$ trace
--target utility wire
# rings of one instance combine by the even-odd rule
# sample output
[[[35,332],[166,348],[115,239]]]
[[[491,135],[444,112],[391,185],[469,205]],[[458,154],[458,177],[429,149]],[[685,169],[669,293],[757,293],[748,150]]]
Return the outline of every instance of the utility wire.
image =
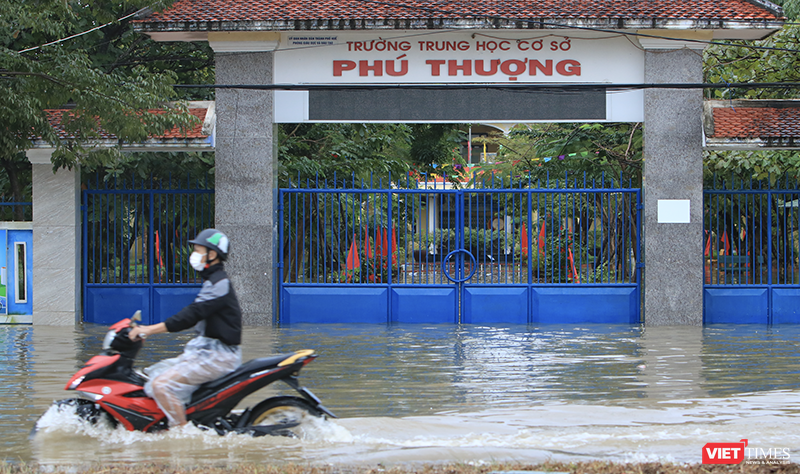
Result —
[[[77,34],[54,41],[37,46],[22,50],[16,52],[19,54],[39,49],[48,46],[64,42],[87,34],[98,30],[140,14],[148,10],[148,8],[146,7],[137,11],[118,19]]]
[[[541,90],[558,91],[606,90],[615,91],[654,89],[800,89],[800,82],[767,82],[765,83],[635,83],[625,84],[581,83],[571,84],[561,83],[497,84],[476,83],[424,84],[238,84],[174,84],[174,88],[263,90],[309,91],[314,90],[336,91],[359,90],[466,90],[489,89],[531,91]]]

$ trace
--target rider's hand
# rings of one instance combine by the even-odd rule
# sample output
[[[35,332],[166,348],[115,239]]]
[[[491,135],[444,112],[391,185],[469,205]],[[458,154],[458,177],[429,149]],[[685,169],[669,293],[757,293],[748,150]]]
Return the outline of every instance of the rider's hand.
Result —
[[[138,339],[145,339],[148,334],[147,330],[148,326],[136,326],[138,327],[131,328],[129,332],[129,337],[132,341],[136,341]]]
[[[129,337],[132,341],[136,341],[138,337],[138,339],[143,339],[146,337],[151,335],[164,333],[168,332],[165,323],[159,323],[151,325],[142,325],[131,328],[129,332]]]

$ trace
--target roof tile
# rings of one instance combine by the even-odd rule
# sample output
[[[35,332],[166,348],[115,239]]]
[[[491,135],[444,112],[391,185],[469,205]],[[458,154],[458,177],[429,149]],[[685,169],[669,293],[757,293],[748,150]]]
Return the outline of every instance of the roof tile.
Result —
[[[800,138],[800,108],[720,108],[713,109],[714,127],[714,138],[763,138]]]
[[[166,10],[139,21],[150,23],[195,22],[229,22],[315,20],[350,20],[455,19],[494,16],[510,19],[568,19],[591,18],[614,19],[675,19],[698,20],[773,20],[777,18],[773,12],[747,0],[432,0],[184,0],[179,0]]]
[[[162,135],[151,138],[161,139],[178,138],[198,139],[207,138],[207,135],[202,132],[203,122],[209,109],[203,108],[189,108],[188,112],[200,120],[195,125],[184,134],[177,127],[171,130],[165,131]],[[72,138],[64,128],[62,122],[64,117],[74,116],[72,109],[51,109],[45,110],[49,122],[56,130],[61,140]],[[98,138],[103,139],[116,139],[117,137],[113,134],[101,129]],[[164,113],[160,110],[150,110],[149,113]]]

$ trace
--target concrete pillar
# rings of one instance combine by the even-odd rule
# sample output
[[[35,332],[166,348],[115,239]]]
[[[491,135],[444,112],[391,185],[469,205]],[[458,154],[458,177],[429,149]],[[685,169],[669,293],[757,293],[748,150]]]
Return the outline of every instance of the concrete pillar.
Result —
[[[276,148],[274,141],[273,104],[274,92],[268,91],[238,89],[219,89],[216,93],[216,147],[215,226],[230,236],[231,252],[226,267],[240,301],[246,325],[272,325],[275,307],[274,288],[276,269],[277,228],[276,224],[277,184],[275,169],[277,163]],[[273,80],[273,51],[278,44],[279,33],[209,33],[209,43],[215,51],[217,84],[243,84],[254,85],[271,84]]]
[[[32,246],[33,250],[33,325],[46,325],[71,326],[80,321],[81,256],[80,223],[80,172],[76,166],[71,170],[61,169],[54,173],[50,159],[53,150],[47,149],[28,150],[27,155],[32,164],[33,214]]]
[[[702,89],[647,89],[644,96],[644,264],[644,319],[647,326],[684,325],[701,325],[703,308],[703,262],[702,258],[703,214]],[[654,39],[639,38],[645,50],[645,83],[701,83],[703,79],[702,62],[702,44]],[[677,219],[665,211],[669,208],[677,209]]]

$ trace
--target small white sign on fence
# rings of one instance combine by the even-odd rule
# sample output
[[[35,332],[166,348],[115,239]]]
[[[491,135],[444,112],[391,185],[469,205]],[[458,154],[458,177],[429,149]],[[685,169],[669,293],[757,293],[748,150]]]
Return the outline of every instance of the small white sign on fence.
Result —
[[[671,199],[667,200],[658,200],[658,210],[657,219],[658,223],[690,223],[690,200],[678,200]]]

